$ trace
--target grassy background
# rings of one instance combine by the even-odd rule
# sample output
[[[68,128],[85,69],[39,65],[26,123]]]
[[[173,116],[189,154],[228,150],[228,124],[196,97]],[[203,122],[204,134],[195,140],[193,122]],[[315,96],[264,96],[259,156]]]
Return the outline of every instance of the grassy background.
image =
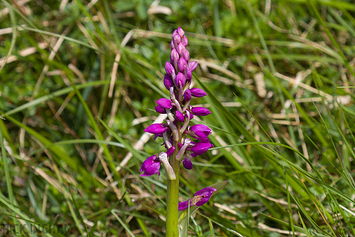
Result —
[[[188,36],[190,56],[200,63],[194,75],[196,84],[208,91],[209,97],[195,99],[193,103],[207,105],[212,113],[201,121],[213,128],[214,133],[210,136],[215,146],[212,151],[194,159],[193,171],[182,170],[181,201],[191,197],[195,191],[219,181],[228,180],[229,184],[217,194],[190,219],[190,235],[196,236],[355,236],[355,214],[354,149],[355,115],[354,96],[355,30],[354,5],[350,1],[297,0],[257,1],[228,0],[180,1],[125,0],[115,1],[59,1],[43,0],[39,1],[1,1],[0,6],[0,106],[1,143],[0,190],[0,231],[8,235],[29,236],[164,236],[166,174],[144,178],[139,176],[139,167],[145,158],[161,151],[160,140],[155,141],[142,131],[156,119],[155,100],[168,95],[162,82],[165,61],[169,59],[171,34],[178,26],[182,26]]]

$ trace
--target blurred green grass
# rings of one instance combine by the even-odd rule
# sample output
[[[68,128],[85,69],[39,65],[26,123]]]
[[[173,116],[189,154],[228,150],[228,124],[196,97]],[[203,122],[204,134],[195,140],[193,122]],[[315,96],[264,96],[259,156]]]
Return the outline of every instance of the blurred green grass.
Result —
[[[196,85],[206,90],[209,96],[193,103],[207,105],[213,114],[200,121],[209,125],[215,132],[210,136],[215,146],[212,151],[194,160],[194,170],[182,172],[181,201],[186,200],[197,190],[223,180],[228,180],[229,184],[197,211],[190,222],[189,234],[196,236],[355,236],[355,183],[353,179],[355,151],[354,61],[355,11],[352,1],[321,0],[245,1],[238,0],[182,1],[123,0],[115,1],[64,1],[1,1],[0,6],[0,120],[1,158],[0,174],[3,178],[0,184],[0,225],[1,233],[28,236],[46,235],[51,236],[164,236],[165,206],[165,175],[141,178],[138,171],[141,163],[146,157],[161,151],[160,143],[147,138],[143,131],[157,116],[154,110],[155,101],[167,93],[162,82],[165,61],[169,59],[171,34],[179,25],[184,29],[189,41],[190,56],[199,62],[194,78]]]

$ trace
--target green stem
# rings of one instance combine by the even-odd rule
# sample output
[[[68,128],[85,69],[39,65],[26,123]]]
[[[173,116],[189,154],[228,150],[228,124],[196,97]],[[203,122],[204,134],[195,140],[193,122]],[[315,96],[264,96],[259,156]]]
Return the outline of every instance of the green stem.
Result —
[[[169,180],[168,178],[167,185],[167,206],[166,227],[166,236],[169,237],[178,237],[179,235],[178,224],[178,208],[179,186],[179,174],[180,164],[179,163],[175,158],[176,153],[171,156],[170,162],[175,174],[176,178],[175,180]]]

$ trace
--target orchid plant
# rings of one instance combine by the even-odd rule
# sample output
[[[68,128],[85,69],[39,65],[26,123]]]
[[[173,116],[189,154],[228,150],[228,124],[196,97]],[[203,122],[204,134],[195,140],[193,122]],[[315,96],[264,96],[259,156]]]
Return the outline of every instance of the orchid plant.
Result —
[[[164,166],[167,176],[167,205],[166,228],[166,236],[179,236],[178,221],[179,212],[194,206],[200,206],[206,203],[217,189],[213,187],[207,187],[195,193],[194,197],[188,200],[178,203],[179,195],[179,177],[181,161],[185,169],[191,170],[193,166],[192,159],[207,152],[213,145],[207,137],[211,134],[211,130],[208,126],[201,124],[190,125],[190,121],[196,116],[205,116],[211,113],[207,108],[201,107],[194,107],[190,105],[191,97],[203,97],[207,95],[205,91],[199,88],[191,88],[192,72],[197,68],[197,61],[189,61],[190,57],[189,52],[186,48],[188,44],[188,40],[185,35],[183,29],[179,27],[172,35],[170,61],[165,64],[166,73],[163,80],[166,88],[170,93],[170,99],[162,98],[156,101],[157,104],[155,108],[156,112],[167,115],[166,120],[162,123],[152,124],[145,129],[145,132],[155,134],[154,139],[159,137],[163,138],[166,151],[159,154],[148,157],[143,163],[140,169],[141,176],[150,176],[156,174],[160,175],[160,166]]]

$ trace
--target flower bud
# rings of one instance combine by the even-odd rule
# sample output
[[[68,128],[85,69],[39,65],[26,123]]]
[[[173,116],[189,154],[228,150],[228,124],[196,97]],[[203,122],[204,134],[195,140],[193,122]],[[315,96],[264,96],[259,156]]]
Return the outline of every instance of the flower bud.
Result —
[[[168,90],[174,85],[173,82],[172,78],[167,74],[165,74],[163,81],[166,88]]]
[[[191,170],[193,166],[192,161],[191,163],[191,159],[190,159],[186,157],[185,157],[183,161],[183,165],[186,169]]]
[[[171,45],[171,50],[175,49],[175,46],[174,41],[171,41],[170,47]]]
[[[167,153],[166,151],[168,158],[172,153],[173,155],[173,151],[174,152],[176,148],[173,146],[171,147],[168,149],[167,148]]]
[[[181,114],[183,113],[177,110],[175,113],[176,119],[181,122],[185,121],[183,120],[185,119],[183,114]]]
[[[178,63],[179,59],[179,57],[180,57],[178,53],[174,48],[171,52],[170,57],[170,62],[172,65],[176,65]]]
[[[179,72],[176,77],[175,80],[177,86],[180,86],[180,84],[182,88],[183,87],[185,86],[185,81],[186,83],[185,77],[183,73]]]
[[[173,79],[175,75],[175,70],[172,64],[168,62],[166,62],[165,67],[166,73],[172,77]]]
[[[183,44],[179,44],[176,49],[180,56],[181,57],[183,57],[184,50],[185,52],[186,50],[185,46],[181,45]]]
[[[161,107],[165,109],[170,109],[172,108],[172,104],[171,100],[164,98],[162,98],[156,101],[156,103]]]
[[[184,92],[184,96],[183,94],[185,101],[187,101],[191,100],[191,94],[190,89],[188,89]]]
[[[181,41],[183,41],[181,43],[186,47],[188,43],[188,38],[187,40],[186,36],[183,36]]]
[[[199,88],[192,88],[191,90],[190,88],[191,94],[192,96],[197,97],[202,97],[207,95],[207,93],[203,90]]]
[[[189,59],[189,51],[187,50],[186,49],[183,53],[183,57],[188,63]]]
[[[181,43],[181,36],[179,34],[175,34],[173,37],[174,44],[178,45],[179,44]]]
[[[186,79],[189,83],[191,81],[192,77],[192,72],[188,67],[186,75]]]
[[[180,72],[185,72],[187,69],[187,61],[183,58],[181,57],[179,60],[178,65],[178,69],[179,67]]]
[[[167,113],[166,112],[165,109],[158,105],[154,107],[156,111],[157,112],[163,114]]]
[[[191,71],[191,72],[195,70],[197,67],[198,63],[195,61],[191,61],[190,63],[189,61],[188,67]]]
[[[180,27],[178,27],[177,31],[181,38],[182,37],[184,36],[184,30]]]
[[[211,113],[207,108],[201,107],[194,107],[192,108],[192,112],[194,115],[201,116],[205,116],[210,114]]]
[[[152,124],[145,129],[144,131],[148,133],[156,134],[160,134],[164,133],[167,129],[167,128],[164,124],[158,123],[156,124]]]

